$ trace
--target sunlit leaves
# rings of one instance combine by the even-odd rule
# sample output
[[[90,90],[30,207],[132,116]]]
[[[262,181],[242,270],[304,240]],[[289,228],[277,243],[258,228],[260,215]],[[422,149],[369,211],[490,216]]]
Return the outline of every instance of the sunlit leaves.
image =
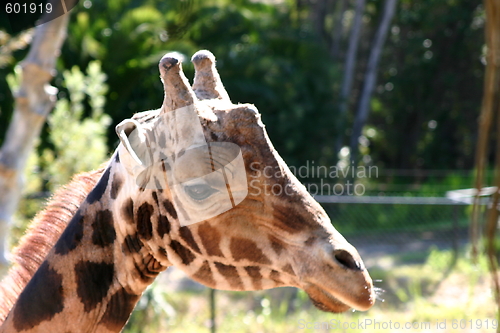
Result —
[[[105,83],[106,77],[102,72],[99,62],[90,62],[85,76],[76,66],[64,72],[65,84],[68,91],[68,97],[59,99],[53,112],[49,115],[48,119],[51,147],[44,149],[40,162],[42,173],[52,191],[56,186],[67,183],[73,174],[97,168],[106,158],[108,151],[105,135],[111,120],[109,116],[103,113],[107,88]],[[90,116],[82,119],[84,108],[83,102],[87,98],[92,110]]]

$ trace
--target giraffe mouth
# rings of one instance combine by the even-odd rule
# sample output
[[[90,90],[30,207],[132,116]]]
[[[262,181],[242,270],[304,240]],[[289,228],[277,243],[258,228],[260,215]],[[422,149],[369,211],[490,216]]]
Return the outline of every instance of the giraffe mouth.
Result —
[[[304,289],[308,295],[314,305],[319,309],[326,312],[330,312],[337,313],[344,312],[352,308],[360,310],[365,310],[372,306],[374,302],[373,300],[374,298],[370,295],[363,301],[357,301],[353,299],[348,302],[351,304],[346,304],[338,298],[327,291],[313,284],[311,284]]]

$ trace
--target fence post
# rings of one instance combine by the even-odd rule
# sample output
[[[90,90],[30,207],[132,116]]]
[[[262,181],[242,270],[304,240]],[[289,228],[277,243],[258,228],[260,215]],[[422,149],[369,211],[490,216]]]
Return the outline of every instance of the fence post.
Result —
[[[212,333],[216,333],[216,317],[215,298],[215,289],[211,288],[210,289],[209,295],[210,305],[210,332]]]
[[[452,211],[453,217],[453,237],[452,244],[454,253],[454,257],[457,258],[458,257],[459,241],[459,227],[458,218],[459,220],[458,213],[458,205],[453,205],[453,213]]]

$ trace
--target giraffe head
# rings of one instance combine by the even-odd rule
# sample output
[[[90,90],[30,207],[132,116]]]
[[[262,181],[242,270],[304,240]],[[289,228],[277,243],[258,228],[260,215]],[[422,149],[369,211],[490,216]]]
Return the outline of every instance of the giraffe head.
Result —
[[[326,311],[341,312],[351,308],[366,310],[374,304],[375,298],[371,279],[358,253],[332,225],[326,213],[293,175],[271,144],[256,108],[249,104],[232,104],[216,70],[214,57],[209,51],[199,51],[192,58],[196,72],[192,88],[181,70],[181,62],[175,54],[167,54],[161,60],[159,66],[165,93],[163,104],[160,110],[140,113],[118,125],[117,132],[121,141],[117,157],[127,176],[119,196],[123,205],[118,213],[134,222],[121,225],[117,234],[123,250],[131,255],[123,264],[136,268],[139,261],[151,273],[163,266],[175,265],[196,281],[213,288],[231,290],[256,290],[284,286],[294,286],[304,289],[318,308]],[[127,196],[137,192],[138,187],[140,196],[128,201]],[[122,276],[123,280],[134,280],[137,276]]]

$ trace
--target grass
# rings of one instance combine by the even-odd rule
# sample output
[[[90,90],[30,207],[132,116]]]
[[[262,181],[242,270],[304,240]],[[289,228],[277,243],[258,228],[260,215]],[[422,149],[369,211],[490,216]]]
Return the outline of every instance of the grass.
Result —
[[[456,332],[465,330],[460,328],[460,324],[473,328],[471,332],[493,332],[492,326],[495,313],[495,306],[491,296],[485,258],[480,258],[478,264],[473,265],[467,257],[464,249],[456,258],[450,250],[431,249],[425,253],[426,259],[423,263],[399,264],[389,270],[374,267],[370,271],[377,287],[385,290],[374,307],[366,312],[349,312],[342,314],[325,313],[314,308],[303,291],[297,291],[292,288],[280,288],[268,291],[248,292],[232,292],[216,291],[217,332],[265,333],[270,332],[379,332],[398,331],[395,327],[407,323],[418,326],[418,329],[404,330],[411,332],[432,332],[444,328],[438,332]],[[145,298],[131,318],[126,332],[172,332],[177,333],[194,332],[210,332],[210,319],[208,296],[208,289],[197,292],[189,291],[171,292],[158,281],[147,292]],[[394,258],[394,262],[399,262],[401,258]],[[143,318],[149,319],[149,326]]]

